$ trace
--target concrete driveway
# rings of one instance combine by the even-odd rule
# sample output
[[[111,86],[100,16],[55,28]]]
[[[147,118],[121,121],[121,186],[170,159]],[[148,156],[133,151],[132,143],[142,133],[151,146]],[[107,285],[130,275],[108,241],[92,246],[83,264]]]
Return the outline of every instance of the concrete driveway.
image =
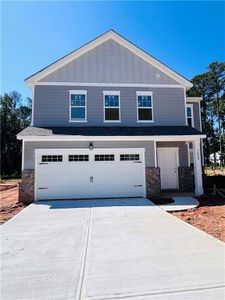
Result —
[[[31,205],[17,216],[2,226],[2,300],[9,299],[44,299],[89,299],[93,300],[114,299],[161,299],[165,300],[214,299],[224,299],[224,277],[225,267],[223,243],[168,214],[145,199],[118,199],[110,200],[57,201],[41,202]]]

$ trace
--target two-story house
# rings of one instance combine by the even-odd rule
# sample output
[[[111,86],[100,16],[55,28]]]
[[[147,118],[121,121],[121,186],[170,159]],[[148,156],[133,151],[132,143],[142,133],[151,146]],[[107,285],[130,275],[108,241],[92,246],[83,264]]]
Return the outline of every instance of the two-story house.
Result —
[[[102,35],[29,77],[24,81],[33,90],[32,124],[16,136],[22,140],[22,181],[20,187],[20,200],[26,202],[48,199],[58,199],[132,197],[143,197],[157,195],[163,190],[195,191],[196,196],[203,194],[202,181],[201,140],[206,137],[201,131],[199,98],[186,98],[186,91],[193,86],[189,81],[136,46],[112,30]]]

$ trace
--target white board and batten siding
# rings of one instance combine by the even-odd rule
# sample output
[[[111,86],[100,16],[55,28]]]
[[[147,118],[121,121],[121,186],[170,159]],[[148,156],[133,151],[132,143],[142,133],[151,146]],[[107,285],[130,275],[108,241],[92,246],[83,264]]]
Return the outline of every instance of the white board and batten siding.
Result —
[[[86,148],[84,149],[35,149],[35,200],[71,199],[129,197],[146,197],[145,174],[145,148],[113,149],[96,149],[90,150]]]

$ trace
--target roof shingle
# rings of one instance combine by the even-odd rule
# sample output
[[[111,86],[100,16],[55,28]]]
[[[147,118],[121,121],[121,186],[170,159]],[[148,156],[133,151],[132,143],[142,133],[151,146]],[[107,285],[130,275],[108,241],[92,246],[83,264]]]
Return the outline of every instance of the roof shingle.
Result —
[[[142,126],[130,127],[112,126],[114,127],[109,126],[95,127],[96,126],[90,127],[52,127],[36,127],[30,126],[19,132],[18,136],[22,137],[29,136],[53,136],[57,135],[92,136],[171,136],[194,135],[202,135],[203,133],[196,129],[189,126]]]

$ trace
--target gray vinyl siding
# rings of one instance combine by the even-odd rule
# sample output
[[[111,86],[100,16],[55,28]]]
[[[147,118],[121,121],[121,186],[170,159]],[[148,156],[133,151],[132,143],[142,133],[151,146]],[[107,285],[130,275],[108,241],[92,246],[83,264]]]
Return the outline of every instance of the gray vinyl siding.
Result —
[[[193,104],[193,109],[194,123],[194,127],[199,130],[201,130],[201,123],[200,116],[199,107],[199,103],[193,102],[187,102],[187,104]]]
[[[36,126],[147,126],[151,125],[166,126],[173,126],[186,125],[185,115],[184,96],[183,88],[148,88],[126,87],[95,87],[85,86],[81,87],[75,86],[35,86],[34,116],[33,125]],[[69,122],[69,90],[87,90],[87,122],[77,123]],[[103,92],[108,90],[120,90],[120,95],[121,123],[104,123],[103,98]],[[136,91],[153,91],[153,105],[154,123],[137,123],[137,110]]]
[[[176,81],[153,66],[120,44],[112,40],[108,40],[90,51],[69,63],[40,80],[46,82],[84,82],[115,83],[129,83],[174,84],[178,84]]]
[[[187,146],[185,142],[156,142],[157,148],[160,147],[178,147],[179,149],[179,166],[188,166],[188,150]]]
[[[70,148],[89,148],[89,142],[79,142],[65,141],[60,142],[24,142],[24,169],[34,169],[35,165],[35,149],[47,149],[52,148],[54,149],[59,148],[63,149]],[[155,161],[154,142],[152,141],[136,141],[138,142],[132,141],[120,141],[116,142],[108,141],[98,141],[93,143],[94,148],[145,148],[146,167],[155,167]]]

